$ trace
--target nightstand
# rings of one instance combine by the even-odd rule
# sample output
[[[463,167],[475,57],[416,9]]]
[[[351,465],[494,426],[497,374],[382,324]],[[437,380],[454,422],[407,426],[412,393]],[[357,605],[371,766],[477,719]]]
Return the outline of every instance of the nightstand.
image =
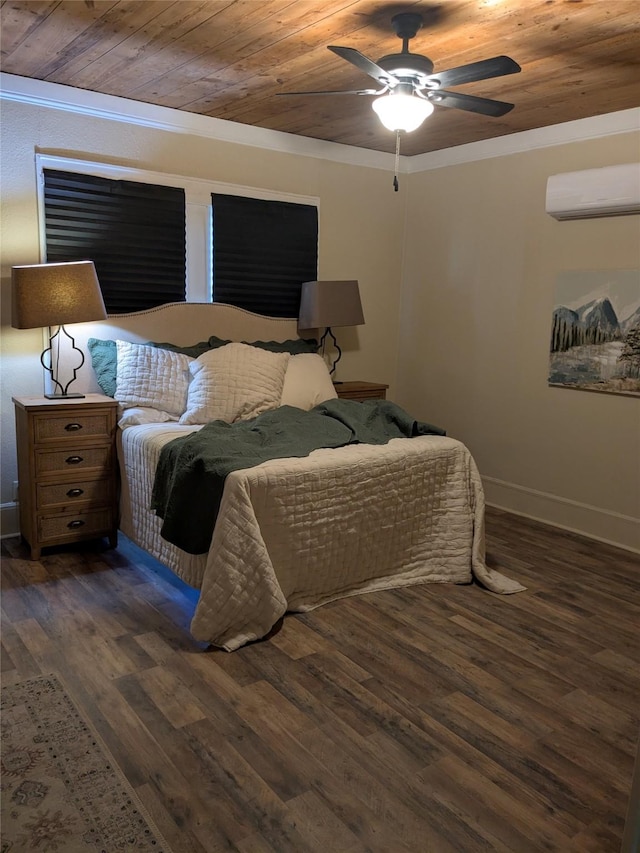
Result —
[[[107,536],[112,547],[117,545],[117,490],[115,440],[117,420],[117,403],[112,398],[98,394],[87,394],[84,399],[52,400],[42,397],[13,397],[15,408],[18,463],[20,532],[29,545],[32,559],[39,559],[43,547],[70,543]]]
[[[362,401],[372,399],[386,399],[386,391],[389,386],[385,384],[375,383],[360,381],[348,381],[334,384],[338,398]]]

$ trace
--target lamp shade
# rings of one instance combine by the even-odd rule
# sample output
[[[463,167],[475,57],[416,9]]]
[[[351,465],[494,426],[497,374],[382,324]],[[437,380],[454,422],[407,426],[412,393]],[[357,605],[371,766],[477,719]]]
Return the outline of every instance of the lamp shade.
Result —
[[[388,94],[377,98],[372,102],[372,107],[379,117],[385,127],[393,131],[404,131],[409,132],[417,129],[422,123],[434,110],[433,104],[429,101],[410,94],[399,92]]]
[[[343,280],[339,281],[309,281],[302,284],[300,308],[298,326],[302,329],[311,329],[335,326],[351,326],[364,324],[364,319],[357,280]]]
[[[93,261],[76,261],[72,262],[16,266],[12,268],[12,327],[21,329],[78,323],[104,319],[107,315]]]

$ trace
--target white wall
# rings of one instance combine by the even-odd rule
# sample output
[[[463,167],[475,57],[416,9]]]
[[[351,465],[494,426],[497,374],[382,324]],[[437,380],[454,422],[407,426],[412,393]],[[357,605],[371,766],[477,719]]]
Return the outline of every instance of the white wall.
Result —
[[[548,175],[638,160],[640,133],[628,133],[429,170],[410,175],[398,373],[396,391],[399,402],[422,418],[438,423],[469,446],[482,473],[488,502],[600,538],[640,550],[640,399],[547,386],[550,329],[557,275],[562,271],[640,269],[640,216],[558,222],[545,213],[546,182]]]

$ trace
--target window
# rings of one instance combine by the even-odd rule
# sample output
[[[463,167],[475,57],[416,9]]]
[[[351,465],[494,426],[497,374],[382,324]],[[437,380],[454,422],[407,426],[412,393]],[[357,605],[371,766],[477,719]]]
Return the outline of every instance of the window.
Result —
[[[212,197],[213,211],[213,301],[233,304],[264,315],[290,317],[298,317],[302,282],[315,279],[317,275],[318,219],[316,206],[214,193]]]
[[[318,198],[270,191],[46,154],[37,154],[41,257],[49,261],[94,259],[109,314],[134,311],[173,301],[209,302],[224,301],[261,313],[277,316],[297,316],[301,281],[317,278]],[[229,211],[241,208],[240,220],[252,229],[242,240],[252,249],[253,274],[248,269],[246,248],[236,249],[240,231],[232,224],[238,220],[219,210],[214,229],[212,196]],[[236,247],[222,239],[225,231],[230,232]],[[214,283],[214,238],[216,242],[216,274]],[[259,212],[250,214],[249,206]]]
[[[56,262],[89,259],[94,261],[108,313],[120,313],[147,309],[166,302],[185,301],[186,295],[185,194],[182,188],[106,178],[86,174],[44,169],[44,207],[47,262]]]

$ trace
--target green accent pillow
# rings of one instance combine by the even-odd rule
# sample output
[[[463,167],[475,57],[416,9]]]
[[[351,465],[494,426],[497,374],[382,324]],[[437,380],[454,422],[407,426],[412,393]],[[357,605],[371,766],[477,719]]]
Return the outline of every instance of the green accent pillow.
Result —
[[[96,375],[97,381],[104,394],[114,398],[116,390],[117,362],[117,349],[116,342],[112,340],[104,340],[89,338],[88,343],[88,348],[90,352],[92,361],[92,365]]]
[[[181,346],[167,342],[158,342],[148,341],[145,345],[157,348],[160,348],[174,352],[183,354],[193,358],[197,358],[204,353],[212,349],[208,341],[202,341],[192,345]]]
[[[251,345],[273,352],[286,352],[292,355],[307,353],[316,353],[318,349],[318,342],[314,339],[293,339],[282,342],[270,341],[261,341],[251,342]]]
[[[305,353],[317,353],[318,343],[315,339],[291,339],[283,342],[271,341],[244,341],[243,343],[272,352],[279,353],[285,352],[294,355]],[[215,335],[209,338],[209,348],[211,349],[226,345],[232,341],[217,338]]]
[[[271,341],[244,341],[246,344],[276,353],[286,352],[292,355],[317,352],[318,344],[315,339],[291,339],[283,342]],[[191,357],[196,358],[206,352],[227,345],[233,341],[226,339],[222,339],[213,335],[206,341],[202,341],[190,346],[181,346],[166,342],[147,342],[148,345],[182,353]]]

